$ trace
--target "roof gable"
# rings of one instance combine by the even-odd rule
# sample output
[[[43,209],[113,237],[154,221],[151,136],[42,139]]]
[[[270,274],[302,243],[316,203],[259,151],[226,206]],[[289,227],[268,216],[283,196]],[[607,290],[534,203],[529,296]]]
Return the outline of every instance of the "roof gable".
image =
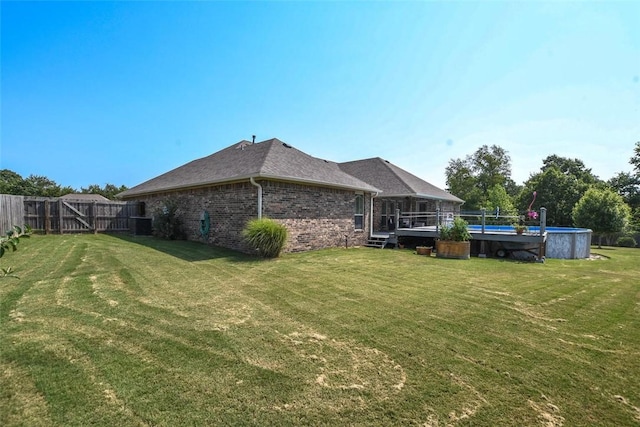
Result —
[[[343,163],[339,164],[340,168],[346,172],[382,190],[381,195],[388,196],[412,196],[463,203],[463,200],[431,184],[395,165],[378,157]]]

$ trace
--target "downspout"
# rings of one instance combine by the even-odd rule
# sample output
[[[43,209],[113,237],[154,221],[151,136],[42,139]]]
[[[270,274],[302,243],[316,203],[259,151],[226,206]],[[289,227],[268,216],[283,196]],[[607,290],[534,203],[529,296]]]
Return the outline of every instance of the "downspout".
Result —
[[[262,207],[263,201],[262,203],[263,190],[261,185],[257,183],[254,179],[254,177],[250,177],[250,181],[252,185],[256,186],[258,189],[258,219],[262,219]]]
[[[372,239],[374,230],[373,231],[374,221],[373,215],[374,213],[374,198],[376,198],[379,194],[379,192],[375,192],[375,194],[371,193],[372,194],[370,204],[370,239],[371,237]]]

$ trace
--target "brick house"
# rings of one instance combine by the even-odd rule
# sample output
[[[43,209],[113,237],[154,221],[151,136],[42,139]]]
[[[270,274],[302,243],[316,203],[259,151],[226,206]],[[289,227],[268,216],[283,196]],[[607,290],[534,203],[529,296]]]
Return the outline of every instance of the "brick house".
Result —
[[[337,163],[310,156],[277,139],[271,139],[257,143],[242,141],[209,156],[193,161],[123,192],[119,195],[122,199],[144,202],[146,215],[150,216],[170,198],[179,199],[187,231],[187,238],[246,252],[253,252],[242,239],[242,230],[249,219],[263,216],[282,222],[290,233],[285,251],[303,251],[344,245],[346,240],[349,245],[363,245],[367,240],[370,230],[371,197],[380,190],[340,170]],[[200,221],[204,212],[208,213],[210,223],[209,232],[204,235],[200,233]]]
[[[211,155],[188,163],[121,193],[120,198],[144,203],[146,216],[151,216],[170,199],[179,200],[188,238],[244,252],[254,251],[243,240],[241,233],[248,219],[263,216],[276,220],[287,226],[289,237],[285,251],[292,252],[342,246],[364,245],[375,228],[372,214],[376,215],[373,200],[386,191],[348,171],[355,169],[352,164],[341,164],[313,157],[275,138],[257,143],[241,141]],[[203,233],[200,225],[206,211],[210,224],[208,233]]]

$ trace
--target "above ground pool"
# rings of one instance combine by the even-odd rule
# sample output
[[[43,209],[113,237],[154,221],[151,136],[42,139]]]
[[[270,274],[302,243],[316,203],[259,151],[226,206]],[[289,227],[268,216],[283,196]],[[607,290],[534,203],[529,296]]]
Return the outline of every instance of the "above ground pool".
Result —
[[[589,258],[591,242],[592,230],[583,228],[559,227],[546,227],[547,237],[546,241],[545,258],[571,259]],[[489,233],[499,233],[503,232],[514,233],[515,231],[514,226],[504,225],[485,225],[485,231]],[[527,227],[527,234],[539,234],[540,230],[538,226]],[[475,231],[481,231],[482,225],[470,225],[469,229]]]

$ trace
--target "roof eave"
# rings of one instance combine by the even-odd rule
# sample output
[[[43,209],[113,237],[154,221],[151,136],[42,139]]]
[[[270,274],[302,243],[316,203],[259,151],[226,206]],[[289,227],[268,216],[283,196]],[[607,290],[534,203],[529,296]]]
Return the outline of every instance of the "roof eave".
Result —
[[[138,196],[161,193],[200,188],[214,185],[244,181],[257,176],[255,175],[249,175],[245,176],[242,176],[217,180],[202,182],[195,184],[180,185],[164,187],[159,189],[135,191],[127,190],[128,194],[121,193],[117,196],[124,198],[130,198]]]
[[[386,193],[382,192],[378,197],[392,197],[396,198],[403,197],[412,197],[429,199],[434,200],[447,201],[459,203],[464,203],[463,200],[453,196],[449,198],[445,197],[426,194],[414,193]]]
[[[293,177],[287,177],[265,174],[253,175],[253,179],[268,179],[299,183],[312,184],[327,187],[351,190],[356,191],[363,191],[373,193],[380,192],[382,191],[374,187],[365,187],[340,184],[316,180],[299,178]],[[249,180],[249,177],[245,178]]]
[[[128,190],[116,196],[124,199],[153,194],[206,187],[214,185],[244,181],[248,180],[252,178],[257,179],[267,179],[291,182],[297,183],[312,184],[320,186],[358,191],[363,191],[371,193],[381,193],[382,191],[373,187],[363,187],[339,184],[308,179],[304,179],[292,177],[287,177],[265,174],[250,174],[226,179],[203,182],[189,185],[182,185],[167,187],[161,189],[147,190],[131,192]]]
[[[417,194],[416,197],[428,198],[437,200],[455,202],[460,203],[464,203],[464,200],[452,195],[449,197],[439,196],[424,194]]]

